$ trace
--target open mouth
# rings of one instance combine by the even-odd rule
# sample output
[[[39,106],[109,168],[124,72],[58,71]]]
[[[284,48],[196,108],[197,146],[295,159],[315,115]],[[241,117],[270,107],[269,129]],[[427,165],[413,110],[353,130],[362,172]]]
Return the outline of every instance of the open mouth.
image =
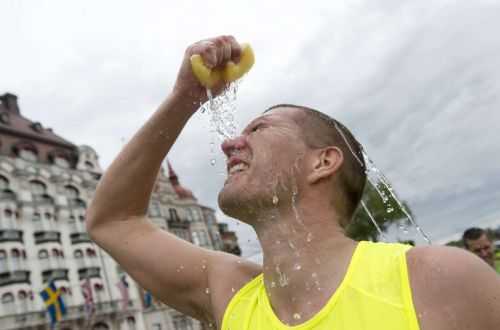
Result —
[[[228,168],[228,175],[231,176],[244,171],[248,169],[249,167],[248,165],[242,162],[240,162],[238,163],[233,165]]]

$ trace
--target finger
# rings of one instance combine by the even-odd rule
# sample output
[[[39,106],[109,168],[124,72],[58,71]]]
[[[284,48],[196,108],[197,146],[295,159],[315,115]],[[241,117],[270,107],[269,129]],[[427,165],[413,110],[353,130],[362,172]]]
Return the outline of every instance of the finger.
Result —
[[[211,69],[217,65],[217,54],[216,47],[215,43],[211,40],[204,40],[198,42],[194,44],[190,52],[190,55],[198,54],[202,57],[204,65]]]
[[[230,44],[231,50],[231,60],[237,63],[238,62],[239,62],[241,55],[241,47],[240,45],[233,36],[224,36],[225,40]]]
[[[226,48],[225,43],[222,37],[216,37],[218,38],[214,38],[213,41],[216,47],[217,53],[217,65],[220,66],[224,64],[227,60],[225,58],[225,53],[226,51],[225,46]]]
[[[227,40],[225,38],[221,38],[222,40],[222,51],[223,61],[221,62],[225,63],[231,60],[232,50],[231,43]]]

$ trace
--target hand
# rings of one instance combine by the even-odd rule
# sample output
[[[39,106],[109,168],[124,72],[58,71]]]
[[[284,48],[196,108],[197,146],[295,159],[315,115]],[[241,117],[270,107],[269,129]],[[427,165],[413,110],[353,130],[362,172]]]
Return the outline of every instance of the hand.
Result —
[[[184,57],[174,88],[174,92],[178,95],[196,104],[207,101],[206,90],[194,75],[191,68],[191,64],[190,60],[192,55],[199,54],[202,58],[204,63],[208,68],[212,69],[217,67],[220,68],[224,67],[228,61],[239,62],[241,51],[241,47],[234,37],[230,36],[222,36],[214,38],[208,39],[197,42],[187,48]],[[225,83],[221,81],[211,89],[212,93],[215,96],[221,93],[224,87]]]

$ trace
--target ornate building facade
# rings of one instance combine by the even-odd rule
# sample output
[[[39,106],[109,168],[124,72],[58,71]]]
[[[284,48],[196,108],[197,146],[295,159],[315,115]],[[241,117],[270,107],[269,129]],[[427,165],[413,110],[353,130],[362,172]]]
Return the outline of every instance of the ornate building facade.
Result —
[[[90,146],[77,146],[59,136],[49,129],[22,116],[15,95],[6,93],[0,99],[0,329],[50,329],[49,321],[44,304],[39,294],[51,280],[60,288],[67,310],[63,320],[57,324],[58,329],[118,329],[122,330],[145,329],[175,329],[192,330],[201,329],[202,325],[155,300],[148,301],[148,295],[121,268],[114,260],[90,240],[85,227],[85,213],[102,173],[96,152]],[[213,209],[199,204],[193,194],[181,185],[172,165],[168,164],[168,173],[162,168],[159,174],[150,203],[149,216],[157,226],[199,246],[210,249],[222,250],[226,249]],[[85,298],[83,291],[84,283],[90,287],[92,302]],[[228,235],[234,238],[224,227],[223,235],[227,243]],[[240,250],[231,243],[232,252]]]

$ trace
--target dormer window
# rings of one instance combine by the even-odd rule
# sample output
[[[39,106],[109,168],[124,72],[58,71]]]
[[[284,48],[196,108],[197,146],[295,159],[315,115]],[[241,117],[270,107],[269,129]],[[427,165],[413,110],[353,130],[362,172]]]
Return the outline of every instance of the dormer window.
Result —
[[[9,125],[10,123],[10,118],[9,113],[5,112],[1,112],[0,115],[0,122],[3,124]]]
[[[43,132],[43,128],[41,124],[42,123],[36,122],[31,124],[31,128],[35,131],[39,133],[42,133]]]
[[[54,160],[54,164],[60,167],[67,168],[71,167],[70,166],[70,164],[68,160],[64,158],[60,157],[55,157]]]
[[[19,154],[20,158],[21,158],[28,161],[37,161],[37,155],[33,150],[25,149],[21,149],[19,152]]]

